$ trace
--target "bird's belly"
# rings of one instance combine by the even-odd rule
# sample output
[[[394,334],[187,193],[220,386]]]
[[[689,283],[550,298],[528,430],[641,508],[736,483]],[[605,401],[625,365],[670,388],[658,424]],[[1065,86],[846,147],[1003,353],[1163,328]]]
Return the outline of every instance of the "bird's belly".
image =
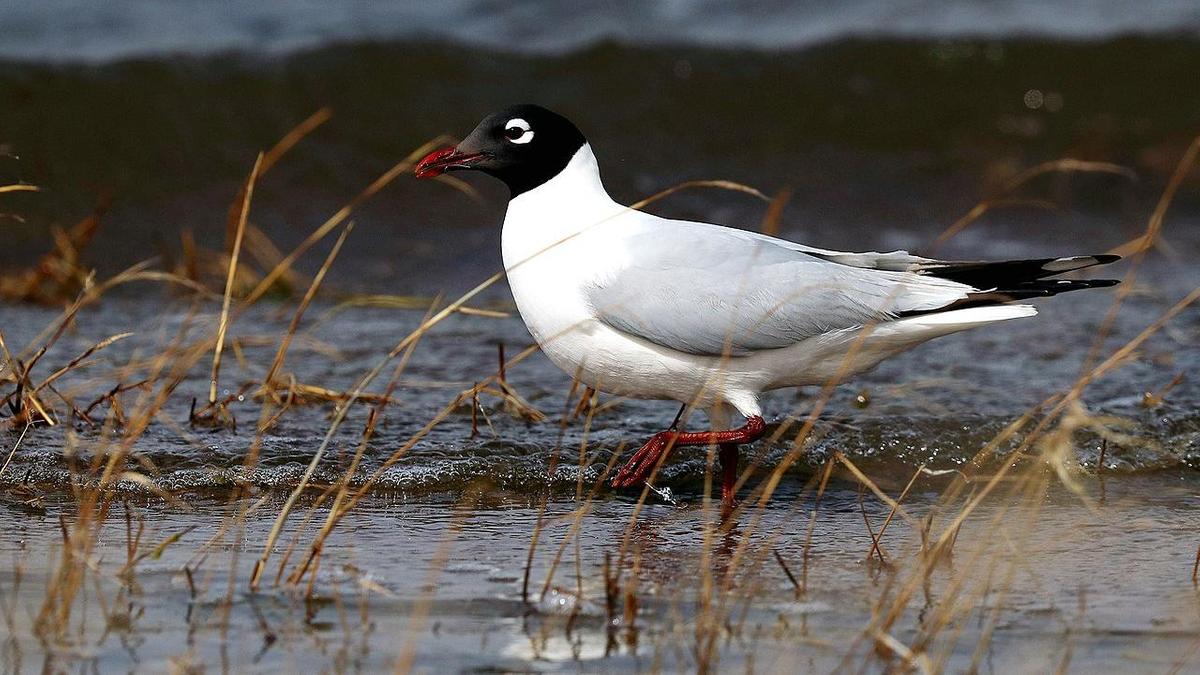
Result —
[[[528,329],[547,357],[568,375],[600,391],[629,397],[683,401],[705,406],[728,399],[731,392],[752,390],[766,375],[757,371],[745,373],[722,359],[685,354],[661,347],[621,332],[596,319],[580,290],[584,285],[569,275],[578,270],[554,266],[551,259],[509,270],[509,282],[519,311]],[[557,283],[544,280],[556,279]]]
[[[687,364],[677,359],[665,358],[659,351],[649,348],[594,319],[588,318],[564,331],[557,331],[547,339],[538,339],[543,353],[566,374],[595,389],[612,394],[640,398],[706,402],[720,398],[711,387],[706,387],[708,369]],[[538,320],[536,312],[533,317],[526,317],[526,322],[536,339],[540,331],[536,327]]]

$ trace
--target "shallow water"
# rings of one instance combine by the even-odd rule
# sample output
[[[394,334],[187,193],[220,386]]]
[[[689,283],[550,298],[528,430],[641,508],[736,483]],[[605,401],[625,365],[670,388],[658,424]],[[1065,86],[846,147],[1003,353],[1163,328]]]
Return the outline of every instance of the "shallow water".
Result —
[[[109,433],[76,420],[30,429],[0,474],[0,554],[16,561],[0,570],[5,665],[11,670],[97,668],[154,671],[200,663],[209,671],[378,670],[411,663],[425,672],[696,670],[705,626],[720,625],[713,658],[731,671],[808,672],[899,666],[863,629],[921,569],[921,517],[933,511],[935,537],[963,503],[938,504],[961,470],[977,491],[1024,439],[1020,433],[972,462],[1004,428],[1136,336],[1200,283],[1200,192],[1192,174],[1169,211],[1159,247],[1147,256],[1105,338],[1096,343],[1116,291],[1081,292],[1038,303],[1040,316],[931,342],[837,388],[767,508],[740,516],[734,534],[709,536],[703,450],[679,450],[629,533],[629,556],[616,561],[638,495],[598,490],[573,541],[570,515],[615,452],[664,428],[676,411],[671,403],[609,399],[589,422],[566,414],[570,381],[537,352],[506,370],[509,384],[548,418],[533,424],[510,414],[493,395],[459,407],[393,464],[383,464],[459,393],[496,372],[498,343],[510,358],[530,343],[502,282],[474,303],[509,317],[451,316],[418,342],[351,483],[379,477],[327,546],[311,594],[273,584],[290,541],[310,542],[312,491],[289,520],[260,593],[247,593],[249,570],[281,505],[330,427],[332,403],[294,406],[262,438],[258,466],[244,469],[261,406],[248,389],[229,405],[237,429],[188,425],[191,400],[207,398],[208,355],[188,369],[124,467],[149,478],[118,485],[147,526],[133,582],[117,574],[126,557],[126,510],[118,503],[105,521],[65,632],[44,644],[35,623],[77,508],[72,493]],[[574,51],[512,55],[433,43],[348,44],[283,55],[224,55],[86,64],[7,63],[0,71],[0,181],[27,180],[45,188],[4,202],[0,271],[25,266],[49,245],[48,223],[70,223],[108,195],[116,198],[84,260],[105,275],[157,253],[177,259],[180,231],[192,227],[200,244],[219,249],[228,204],[255,155],[320,106],[333,106],[334,119],[301,143],[259,187],[251,220],[286,250],[406,152],[442,130],[463,133],[496,102],[533,96],[579,117],[593,141],[611,191],[628,202],[689,178],[728,178],[795,193],[781,220],[782,236],[830,248],[931,251],[938,233],[1023,168],[1065,155],[1133,167],[1139,181],[1107,175],[1046,176],[1019,194],[1057,207],[1009,206],[989,214],[936,251],[957,258],[1031,257],[1107,251],[1137,236],[1194,129],[1194,37],[1070,43],[1041,40],[853,41],[771,52],[689,46],[606,44]],[[1151,672],[1195,668],[1198,626],[1192,578],[1200,453],[1200,314],[1191,306],[1085,391],[1081,401],[1108,426],[1108,442],[1088,427],[1064,445],[1074,491],[1029,458],[964,523],[948,560],[899,611],[888,633],[905,646],[929,636],[926,652],[949,670],[1022,671]],[[443,185],[400,179],[354,214],[358,225],[302,326],[283,370],[300,382],[346,392],[421,320],[421,311],[341,306],[365,292],[456,296],[498,269],[499,190],[478,180],[479,204]],[[171,342],[211,340],[220,306],[143,284],[112,292],[81,313],[35,371],[43,378],[104,337],[134,331],[55,384],[62,395],[84,406],[119,382],[135,383]],[[223,396],[262,380],[295,303],[270,299],[233,321],[221,377]],[[922,465],[926,467],[882,541],[892,568],[864,562],[871,544],[863,513],[877,531],[890,509],[840,469],[821,501],[806,560],[812,481],[840,452],[894,498]],[[765,206],[741,194],[691,190],[653,205],[655,213],[757,228]],[[27,359],[59,309],[0,304],[0,328],[9,347]],[[313,477],[320,488],[343,476],[360,441],[369,407],[354,405]],[[771,393],[763,403],[773,430],[798,427],[822,397],[809,389]],[[602,568],[607,555],[637,592],[635,619],[609,621]],[[743,453],[757,462],[747,493],[786,457],[791,434]],[[254,487],[251,515],[212,546],[240,483]],[[733,560],[741,541],[770,546],[808,585],[798,598],[774,554]],[[532,595],[524,602],[521,584],[542,498],[549,515],[530,569]],[[730,593],[700,591],[705,576],[721,581],[732,568]],[[544,596],[541,588],[563,543],[563,557]],[[1126,277],[1128,262],[1088,274]],[[139,405],[136,389],[120,397],[125,413]],[[299,267],[310,274],[324,252],[315,250]],[[19,429],[0,435],[0,448],[15,446]],[[390,368],[369,390],[383,391]]]
[[[62,550],[62,527],[75,527],[70,485],[108,433],[77,422],[30,430],[0,478],[5,494],[0,552],[17,562],[0,575],[4,606],[11,607],[4,658],[14,671],[82,666],[151,671],[197,664],[214,671],[375,670],[411,665],[422,671],[691,671],[706,661],[737,671],[830,672],[858,663],[873,671],[901,661],[862,637],[865,625],[918,574],[921,517],[936,510],[935,537],[962,502],[936,507],[955,474],[920,476],[882,543],[893,568],[863,562],[871,545],[861,511],[879,528],[889,507],[868,493],[861,502],[851,475],[839,470],[821,503],[807,555],[807,592],[798,598],[773,554],[733,561],[740,543],[772,547],[794,571],[804,568],[812,482],[823,463],[840,451],[895,497],[920,465],[936,473],[964,469],[976,491],[1023,437],[1019,435],[975,462],[971,459],[1019,415],[1074,382],[1112,297],[1111,291],[1045,301],[1034,319],[937,340],[839,388],[766,510],[744,514],[732,534],[706,534],[716,518],[703,500],[704,451],[680,450],[655,481],[660,488],[628,531],[636,495],[598,491],[572,544],[570,530],[580,477],[586,494],[615,450],[663,428],[675,410],[670,403],[609,399],[593,420],[562,420],[569,380],[538,354],[507,368],[509,383],[550,418],[537,424],[516,419],[485,394],[473,425],[470,406],[462,406],[381,474],[366,498],[327,542],[310,596],[272,581],[293,540],[304,550],[325,509],[310,513],[307,496],[276,547],[262,592],[246,593],[249,571],[287,490],[296,484],[331,421],[329,403],[292,408],[261,440],[261,462],[251,473],[243,468],[260,405],[250,397],[230,403],[237,430],[188,426],[190,400],[207,395],[207,358],[191,369],[145,434],[136,439],[128,466],[183,501],[166,506],[141,483],[125,480],[119,487],[149,525],[139,550],[148,554],[175,532],[184,536],[143,561],[129,584],[117,572],[127,559],[125,509],[116,504],[89,557],[95,580],[73,607],[69,631],[44,647],[32,627],[53,582],[48,576]],[[1193,662],[1198,624],[1192,583],[1200,442],[1196,312],[1191,310],[1147,342],[1132,361],[1088,388],[1083,401],[1119,435],[1106,445],[1103,477],[1092,476],[1102,441],[1087,429],[1073,435],[1067,462],[1084,466],[1078,495],[1050,475],[1049,488],[1020,492],[1010,480],[965,521],[953,554],[902,608],[887,633],[906,646],[929,636],[928,655],[955,672],[978,660],[987,672],[1052,669],[1065,662],[1081,672],[1157,672]],[[415,349],[353,482],[362,482],[456,395],[495,372],[499,342],[511,358],[529,339],[517,318],[454,316],[430,332]],[[116,295],[85,311],[46,358],[47,373],[108,334],[136,329],[59,385],[64,396],[83,402],[138,374],[114,371],[136,357],[156,354],[190,324],[189,340],[212,336],[216,301],[194,307],[154,290],[141,298]],[[314,305],[286,363],[298,380],[346,391],[421,319],[417,311],[345,308],[324,301]],[[224,393],[261,378],[290,317],[290,306],[263,303],[234,321],[222,377]],[[1100,352],[1104,357],[1156,319],[1197,280],[1193,269],[1153,255]],[[634,621],[607,618],[603,561],[617,558],[627,530],[631,552],[620,567],[638,599]],[[364,424],[367,406],[354,408],[313,478],[319,487],[345,473]],[[21,346],[57,316],[57,310],[4,306],[5,340]],[[772,393],[764,403],[774,428],[802,421],[819,397],[817,391]],[[232,510],[225,500],[244,479],[265,498],[238,528],[203,550]],[[786,456],[790,434],[746,453],[761,464],[747,485],[753,487]],[[525,558],[544,496],[549,514],[530,573],[530,603],[521,600]],[[705,594],[695,583],[707,573],[732,583],[729,593]],[[1157,404],[1145,405],[1143,394],[1164,388],[1179,372],[1187,376]],[[697,630],[720,624],[711,655]],[[559,547],[565,554],[545,595],[541,591]],[[1025,460],[1019,475],[1042,475],[1038,463]],[[136,392],[123,396],[127,411],[138,405]]]
[[[836,480],[821,502],[804,564],[809,506],[791,489],[777,497],[758,520],[745,516],[736,531],[703,544],[713,513],[700,504],[647,507],[629,539],[638,552],[636,592],[640,611],[635,622],[605,619],[604,556],[615,557],[631,511],[625,500],[601,500],[585,516],[577,546],[569,546],[544,599],[527,606],[520,598],[525,561],[538,510],[519,503],[492,501],[466,510],[447,500],[376,499],[353,514],[329,544],[310,598],[274,588],[248,595],[240,582],[228,591],[229,570],[244,579],[257,548],[224,542],[200,557],[197,547],[215,534],[225,507],[205,500],[190,501],[190,511],[145,504],[130,507],[151,522],[147,548],[188,527],[181,540],[141,563],[131,585],[124,588],[111,573],[126,562],[123,509],[115,509],[94,563],[108,573],[77,607],[62,645],[47,654],[26,630],[11,631],[2,647],[11,670],[70,669],[76,666],[152,671],[192,663],[208,670],[268,672],[281,668],[311,671],[386,670],[405,657],[424,672],[694,670],[698,662],[696,622],[706,595],[695,584],[707,569],[722,584],[742,536],[758,525],[748,539],[757,547],[770,540],[792,573],[806,579],[808,592],[798,596],[774,557],[750,556],[732,577],[727,626],[719,631],[716,663],[733,672],[829,672],[860,664],[873,672],[888,663],[855,642],[879,603],[905,585],[916,544],[914,530],[897,521],[881,541],[895,569],[863,562],[870,547],[855,489]],[[1174,666],[1193,667],[1200,627],[1190,575],[1198,505],[1193,483],[1159,475],[1087,482],[1092,509],[1058,487],[1049,490],[1035,514],[1019,508],[990,527],[1004,500],[988,501],[962,528],[951,559],[940,565],[890,630],[907,645],[963,594],[952,628],[937,634],[930,651],[945,658],[948,671],[963,671],[987,630],[991,641],[978,656],[981,672],[1046,671],[1068,663],[1072,672],[1162,672]],[[37,615],[47,582],[44,561],[55,557],[59,508],[51,504],[46,514],[0,510],[5,532],[0,552],[21,570],[0,573],[7,613],[21,623]],[[573,501],[552,501],[530,576],[538,597],[557,549],[568,536]],[[906,502],[914,518],[929,510],[937,492],[917,488]],[[261,540],[268,522],[251,516],[244,541]],[[878,526],[889,509],[869,498],[863,508]],[[971,557],[977,549],[994,553],[980,564]]]
[[[1114,293],[1101,291],[1043,301],[1039,317],[940,339],[899,357],[837,389],[795,471],[801,478],[837,450],[899,476],[924,463],[934,470],[957,468],[969,460],[1015,418],[1069,387],[1079,375]],[[481,479],[502,490],[533,494],[545,487],[546,468],[560,449],[589,444],[593,453],[585,476],[594,480],[613,450],[661,430],[677,409],[670,403],[601,397],[605,406],[591,423],[564,413],[571,381],[538,353],[506,369],[511,386],[549,419],[534,424],[506,413],[498,397],[483,393],[475,416],[468,401],[421,439],[402,461],[384,470],[378,487],[404,494],[454,493]],[[163,407],[160,418],[135,445],[139,460],[149,462],[158,485],[171,490],[223,490],[243,478],[265,487],[294,485],[330,423],[331,404],[294,407],[262,438],[261,465],[248,477],[242,467],[262,404],[251,395],[269,365],[292,314],[287,307],[264,304],[237,319],[230,328],[231,353],[223,365],[222,396],[245,394],[227,407],[239,425],[234,429],[189,428],[188,415],[193,399],[207,399],[209,357],[190,369]],[[1120,473],[1195,469],[1200,461],[1200,383],[1190,376],[1200,363],[1195,312],[1191,310],[1147,342],[1135,360],[1090,386],[1083,400],[1092,414],[1115,417],[1111,427],[1124,437],[1107,445],[1106,468]],[[372,471],[460,393],[495,373],[500,343],[511,357],[531,341],[518,318],[454,316],[435,327],[412,354],[365,456],[360,478]],[[78,317],[77,327],[43,358],[55,369],[109,335],[132,330],[137,333],[100,353],[88,367],[64,379],[58,391],[82,408],[119,382],[137,382],[147,370],[121,371],[131,361],[156,354],[183,333],[189,341],[210,337],[219,307],[213,302],[196,311],[180,302],[113,297]],[[422,320],[420,312],[317,305],[310,308],[311,323],[297,338],[284,370],[301,382],[347,392]],[[30,432],[0,481],[55,489],[67,486],[70,462],[62,447],[101,448],[109,432],[102,426],[109,406],[99,406],[94,429],[78,420]],[[1156,285],[1143,275],[1146,291],[1128,299],[1100,353],[1104,358],[1150,324],[1182,296],[1187,284],[1200,284],[1181,272]],[[369,405],[359,404],[342,427],[317,476],[330,482],[341,474],[358,441]],[[763,405],[775,427],[801,423],[821,394],[813,388],[768,394]],[[6,341],[17,346],[31,340],[57,316],[55,310],[3,307]],[[704,472],[703,452],[684,449],[664,471],[661,483],[694,485]],[[1085,465],[1095,464],[1101,441],[1095,434],[1080,433],[1074,452]],[[774,445],[760,444],[756,454],[769,469],[788,451],[791,433]],[[577,468],[559,467],[550,486],[573,491]],[[1183,376],[1158,403],[1146,404],[1145,393],[1164,390],[1181,372]],[[125,406],[135,407],[140,390],[121,395]],[[386,376],[367,390],[383,392]]]

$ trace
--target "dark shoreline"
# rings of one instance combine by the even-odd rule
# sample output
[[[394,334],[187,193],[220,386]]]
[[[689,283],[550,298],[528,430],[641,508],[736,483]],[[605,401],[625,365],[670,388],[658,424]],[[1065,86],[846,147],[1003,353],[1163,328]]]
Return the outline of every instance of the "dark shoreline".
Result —
[[[912,232],[935,233],[1022,168],[1064,156],[1129,165],[1141,178],[1135,184],[1108,176],[1078,175],[1034,186],[1061,199],[1068,210],[1104,219],[1141,220],[1199,124],[1200,97],[1185,85],[1200,60],[1200,39],[1153,37],[1101,41],[985,40],[848,40],[785,52],[677,47],[629,47],[609,42],[560,56],[507,54],[440,43],[348,43],[277,57],[230,55],[129,60],[99,65],[6,63],[0,66],[0,143],[12,157],[0,157],[0,183],[26,180],[44,191],[8,195],[3,209],[26,220],[4,219],[8,239],[0,265],[20,264],[47,246],[47,223],[71,224],[108,196],[115,203],[89,256],[106,272],[178,245],[178,232],[190,227],[202,243],[220,242],[226,209],[257,150],[268,147],[315,110],[329,105],[335,116],[297,147],[262,184],[253,218],[280,245],[292,244],[381,172],[430,137],[469,129],[481,111],[515,99],[533,99],[564,109],[590,133],[613,194],[631,200],[685,179],[725,177],[773,191],[789,185],[796,190],[785,222],[805,227],[810,243],[867,247],[884,240],[877,223]],[[383,272],[416,249],[432,260],[469,265],[494,245],[489,228],[502,214],[503,191],[477,182],[487,202],[477,207],[453,191],[399,179],[357,214],[361,229],[346,251],[382,278],[419,276],[424,265]],[[723,221],[755,226],[762,208],[746,198],[706,192],[682,195],[661,208],[683,218],[723,213]],[[1200,189],[1187,182],[1172,208],[1177,215],[1200,211]],[[1023,96],[1035,88],[1049,104],[1028,108]]]

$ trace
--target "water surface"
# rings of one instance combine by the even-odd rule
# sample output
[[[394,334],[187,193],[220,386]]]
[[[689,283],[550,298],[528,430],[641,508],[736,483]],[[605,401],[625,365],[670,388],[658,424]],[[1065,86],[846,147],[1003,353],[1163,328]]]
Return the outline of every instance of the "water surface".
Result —
[[[1200,191],[1193,172],[1168,210],[1159,243],[1135,272],[1129,261],[1093,273],[1125,278],[1128,295],[1108,322],[1118,290],[1090,291],[1039,302],[1040,316],[934,341],[836,389],[765,509],[740,516],[732,533],[713,532],[717,513],[704,501],[705,451],[679,450],[631,528],[637,493],[589,492],[611,459],[671,422],[673,404],[604,398],[592,419],[571,416],[570,381],[537,352],[507,369],[508,384],[546,419],[516,415],[491,393],[459,406],[393,463],[388,460],[459,394],[496,373],[499,344],[511,358],[531,342],[501,281],[470,303],[502,316],[452,315],[418,342],[349,484],[371,488],[330,539],[310,588],[274,583],[280,560],[290,569],[327,511],[308,509],[349,469],[371,406],[353,405],[274,550],[264,585],[251,594],[247,578],[274,519],[330,427],[333,403],[297,404],[259,437],[257,391],[296,305],[277,295],[235,315],[219,380],[237,428],[189,424],[192,401],[207,399],[209,355],[196,356],[121,468],[146,478],[122,480],[91,551],[75,559],[86,580],[67,620],[37,622],[53,593],[65,534],[79,533],[77,491],[97,478],[87,463],[115,447],[110,404],[94,408],[95,427],[67,414],[64,398],[84,407],[120,382],[135,384],[170,344],[211,341],[221,304],[147,282],[113,291],[80,313],[34,371],[42,379],[106,336],[133,332],[55,384],[59,426],[30,428],[0,474],[0,554],[14,561],[0,572],[5,664],[13,671],[95,668],[157,671],[191,664],[224,671],[421,669],[427,671],[688,671],[710,662],[732,670],[808,672],[896,667],[913,644],[946,669],[1152,672],[1193,668],[1197,629],[1192,571],[1200,447],[1200,312],[1188,307],[1081,394],[1088,423],[1060,442],[1062,476],[1037,453],[1008,467],[1024,433],[990,446],[995,437],[1143,331],[1200,284]],[[740,13],[707,32],[693,21],[708,5],[679,2],[639,33],[627,31],[632,4],[568,44],[503,9],[482,16],[482,33],[529,49],[466,47],[459,16],[474,3],[441,5],[410,30],[448,40],[326,44],[331,39],[392,36],[386,15],[262,9],[164,8],[133,21],[119,2],[102,32],[93,7],[79,8],[77,30],[49,41],[42,6],[29,6],[0,73],[0,184],[27,180],[43,191],[3,195],[0,273],[26,268],[52,245],[52,224],[70,225],[100,204],[108,208],[83,259],[102,279],[139,260],[176,268],[188,230],[202,248],[222,250],[229,205],[257,153],[322,106],[334,112],[260,183],[249,219],[285,252],[383,171],[437,133],[465,133],[486,111],[518,99],[538,100],[569,113],[589,134],[612,194],[629,202],[687,179],[727,178],[791,196],[777,224],[781,235],[814,245],[990,259],[1105,252],[1137,237],[1196,129],[1194,71],[1200,46],[1188,35],[1102,38],[1110,33],[1194,24],[1194,10],[1170,3],[1096,27],[1090,10],[1050,23],[1024,2],[944,16],[907,39],[820,41],[888,24],[907,35],[905,17],[861,2],[837,18],[802,6],[768,11],[821,14],[808,34],[739,33]],[[481,198],[403,176],[354,212],[356,228],[302,324],[282,372],[300,382],[344,393],[416,327],[433,296],[452,299],[499,269],[500,188],[469,177]],[[653,212],[758,229],[767,207],[745,194],[693,189],[652,205]],[[835,472],[813,520],[813,484],[839,452],[894,498],[924,465],[883,540],[888,566],[863,561],[890,508],[843,468]],[[11,349],[27,361],[67,299],[50,306],[0,304],[0,330]],[[997,471],[1012,471],[963,523],[951,556],[923,575],[922,520],[932,512],[935,538]],[[774,392],[763,400],[772,430],[796,429],[823,400],[818,390]],[[1047,174],[1004,193],[1021,170],[1061,157],[1120,164],[1133,173]],[[786,458],[792,435],[746,450],[756,464],[746,495]],[[1003,202],[949,242],[934,244],[939,233],[987,196]],[[1033,21],[1054,33],[1096,38],[1082,43],[1008,35]],[[140,518],[146,521],[136,575],[119,574]],[[217,24],[194,35],[169,30],[186,11]],[[627,593],[611,612],[606,603],[605,558]],[[414,310],[360,306],[365,295],[402,295]],[[330,245],[324,241],[299,263],[301,289]],[[527,552],[536,529],[541,533],[523,594]],[[123,415],[139,406],[137,389],[120,396]],[[0,448],[15,448],[21,428],[0,434]],[[265,50],[213,54],[252,41]],[[940,40],[941,31],[993,37]],[[874,619],[896,606],[885,632]],[[798,596],[782,565],[803,580]],[[382,393],[391,368],[367,390]],[[37,625],[68,626],[49,638]]]

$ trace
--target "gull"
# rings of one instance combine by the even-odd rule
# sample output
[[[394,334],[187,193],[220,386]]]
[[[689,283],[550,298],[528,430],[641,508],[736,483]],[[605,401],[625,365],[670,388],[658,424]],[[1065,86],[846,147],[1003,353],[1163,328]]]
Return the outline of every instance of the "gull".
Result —
[[[935,337],[1037,314],[1034,306],[1016,301],[1117,284],[1116,280],[1051,279],[1054,275],[1118,261],[1119,255],[1093,255],[989,262],[936,260],[899,251],[854,253],[820,249],[748,231],[708,223],[666,219],[615,202],[606,192],[591,145],[573,122],[541,106],[516,105],[487,116],[459,145],[431,152],[415,167],[416,176],[429,179],[449,171],[477,170],[506,183],[511,193],[502,229],[502,258],[517,308],[534,340],[556,366],[596,390],[628,397],[674,401],[710,412],[711,431],[680,431],[673,426],[646,441],[611,480],[615,489],[645,483],[674,446],[718,446],[722,477],[722,501],[727,508],[734,503],[739,445],[757,441],[767,431],[759,398],[766,390],[840,382]],[[734,411],[745,420],[741,426],[730,425]]]

